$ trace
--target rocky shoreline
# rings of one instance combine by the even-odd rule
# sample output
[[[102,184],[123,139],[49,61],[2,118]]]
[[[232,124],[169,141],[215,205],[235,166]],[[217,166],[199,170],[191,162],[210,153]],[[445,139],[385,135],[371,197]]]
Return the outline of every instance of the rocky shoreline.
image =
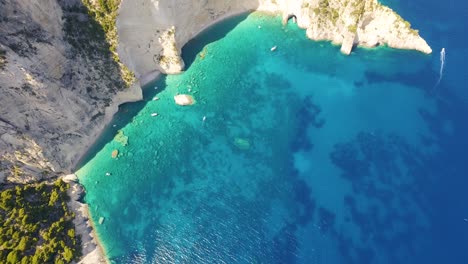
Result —
[[[70,189],[66,192],[70,198],[68,206],[71,211],[75,213],[75,218],[73,222],[75,226],[75,230],[76,234],[81,236],[82,251],[83,257],[79,262],[79,264],[103,264],[108,263],[107,259],[104,253],[104,250],[99,241],[89,214],[89,209],[87,204],[81,202],[81,200],[84,195],[84,188],[79,184],[77,176],[74,174],[70,174],[62,177],[62,180],[70,185]]]

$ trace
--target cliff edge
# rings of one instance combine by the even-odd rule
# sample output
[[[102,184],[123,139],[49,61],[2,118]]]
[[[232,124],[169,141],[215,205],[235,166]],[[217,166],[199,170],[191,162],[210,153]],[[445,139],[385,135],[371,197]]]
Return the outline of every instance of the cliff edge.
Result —
[[[290,18],[295,17],[299,26],[305,29],[308,37],[314,40],[329,40],[336,44],[342,44],[341,51],[345,54],[349,54],[356,45],[374,47],[380,45],[403,49],[412,49],[427,53],[433,52],[424,39],[420,37],[418,31],[411,28],[410,23],[404,20],[390,8],[382,5],[376,0],[242,0],[238,1],[228,0],[223,1],[211,0],[200,1],[186,0],[165,1],[143,0],[122,0],[117,21],[119,40],[118,52],[122,61],[140,78],[154,71],[160,71],[164,73],[178,73],[185,67],[181,57],[181,47],[207,26],[218,20],[231,15],[252,10],[268,11],[282,14],[284,23]]]
[[[117,110],[118,105],[125,102],[140,100],[142,96],[141,89],[137,86],[126,88],[121,76],[120,69],[113,59],[101,27],[89,16],[88,11],[79,0],[5,0],[0,2],[0,182],[19,183],[31,182],[56,176],[63,173],[70,172],[73,166]]]

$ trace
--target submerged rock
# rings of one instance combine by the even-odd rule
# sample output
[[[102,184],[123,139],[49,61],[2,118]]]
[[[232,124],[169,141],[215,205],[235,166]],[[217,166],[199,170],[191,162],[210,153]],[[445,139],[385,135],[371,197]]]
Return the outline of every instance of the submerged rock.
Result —
[[[183,94],[178,95],[174,96],[175,103],[179,105],[186,106],[186,105],[190,105],[194,104],[195,100],[194,99],[191,95]]]
[[[123,146],[129,145],[128,144],[128,136],[125,136],[124,132],[122,130],[118,130],[118,131],[115,137],[114,138],[115,141],[119,143]]]
[[[246,150],[250,148],[250,143],[247,139],[241,138],[235,138],[234,141],[234,145],[240,149],[242,150]]]

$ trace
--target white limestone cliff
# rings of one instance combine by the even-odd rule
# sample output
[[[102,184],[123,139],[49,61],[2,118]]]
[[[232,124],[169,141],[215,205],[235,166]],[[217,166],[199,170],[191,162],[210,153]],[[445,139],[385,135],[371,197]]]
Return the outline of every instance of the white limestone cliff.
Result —
[[[90,145],[117,110],[119,103],[141,100],[142,92],[139,87],[125,88],[120,78],[119,68],[115,65],[104,39],[96,39],[95,33],[88,28],[93,24],[79,0],[5,0],[0,3],[0,182],[20,183],[31,182],[56,176],[62,172],[70,172],[73,166]]]
[[[391,9],[382,5],[376,0],[245,0],[238,1],[230,0],[221,1],[217,0],[180,0],[168,1],[146,0],[122,0],[117,21],[117,27],[119,38],[119,45],[118,52],[122,61],[140,78],[154,71],[160,71],[164,73],[176,73],[183,69],[183,62],[181,58],[181,47],[207,26],[218,20],[228,16],[251,10],[257,10],[281,13],[285,22],[290,16],[295,16],[300,27],[305,29],[308,37],[314,40],[329,40],[336,44],[342,44],[341,51],[345,54],[349,54],[354,46],[359,45],[369,47],[386,44],[391,47],[405,49],[412,49],[431,54],[431,49],[428,45],[410,25]],[[172,32],[169,39],[166,32]]]

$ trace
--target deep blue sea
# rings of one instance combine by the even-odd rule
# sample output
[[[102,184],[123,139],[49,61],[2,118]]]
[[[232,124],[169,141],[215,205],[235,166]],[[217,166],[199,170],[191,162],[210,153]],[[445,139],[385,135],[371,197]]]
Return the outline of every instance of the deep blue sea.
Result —
[[[281,18],[259,13],[246,14],[219,23],[188,43],[182,50],[187,67],[183,74],[162,77],[144,88],[145,101],[121,106],[113,121],[93,148],[77,173],[87,192],[85,199],[89,205],[98,235],[112,263],[290,263],[321,264],[468,263],[468,50],[467,46],[468,2],[460,0],[415,0],[411,1],[382,0],[418,29],[434,51],[431,55],[382,47],[371,49],[357,48],[347,57],[329,42],[315,42],[305,38],[305,31],[292,23],[282,27]],[[178,94],[191,94],[196,101],[195,105],[182,107],[175,104],[173,97]],[[442,71],[440,53],[443,47],[446,53]],[[111,158],[113,150],[118,150],[118,158]],[[120,139],[113,139],[120,129]]]

